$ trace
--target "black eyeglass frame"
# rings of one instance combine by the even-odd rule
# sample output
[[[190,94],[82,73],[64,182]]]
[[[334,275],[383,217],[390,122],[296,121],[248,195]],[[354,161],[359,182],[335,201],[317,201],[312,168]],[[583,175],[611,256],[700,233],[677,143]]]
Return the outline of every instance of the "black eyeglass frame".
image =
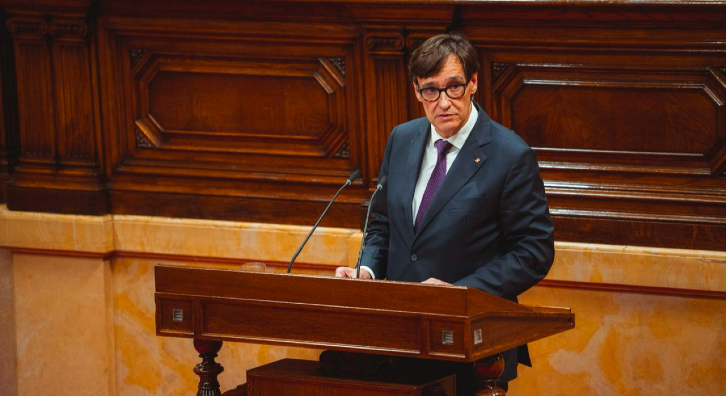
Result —
[[[444,92],[450,99],[455,100],[462,98],[466,94],[466,89],[470,81],[465,82],[467,83],[452,84],[446,87],[442,88],[432,87],[428,87],[422,88],[418,86],[418,83],[416,83],[417,87],[417,90],[419,94],[425,101],[430,102],[435,102],[439,100],[441,96],[441,92]],[[453,87],[458,87],[462,85],[464,89],[461,95],[457,97],[453,97],[449,94],[448,90]],[[431,100],[425,98],[422,92],[429,89],[437,90],[438,94],[436,98]]]

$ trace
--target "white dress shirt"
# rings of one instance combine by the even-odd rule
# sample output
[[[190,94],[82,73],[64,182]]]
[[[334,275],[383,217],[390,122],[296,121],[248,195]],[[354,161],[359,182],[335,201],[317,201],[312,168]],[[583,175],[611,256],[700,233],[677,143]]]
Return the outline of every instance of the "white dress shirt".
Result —
[[[427,185],[436,164],[438,156],[438,152],[434,144],[438,139],[442,139],[432,123],[428,141],[426,145],[419,175],[415,188],[412,204],[412,218],[414,226],[418,210]],[[446,155],[446,171],[447,173],[467,139],[478,119],[478,112],[472,104],[470,114],[468,120],[460,130],[450,138],[446,139],[452,146]],[[369,272],[371,277],[375,279],[372,269],[366,266],[361,265],[361,269]]]
[[[434,144],[438,139],[443,139],[438,133],[433,124],[431,126],[429,139],[426,145],[418,179],[415,187],[412,205],[412,219],[414,226],[417,215],[425,190],[436,164],[438,156],[438,152]],[[446,139],[452,146],[446,155],[446,173],[448,171],[466,141],[478,118],[478,113],[475,107],[471,105],[471,111],[468,120],[460,130],[450,138]]]

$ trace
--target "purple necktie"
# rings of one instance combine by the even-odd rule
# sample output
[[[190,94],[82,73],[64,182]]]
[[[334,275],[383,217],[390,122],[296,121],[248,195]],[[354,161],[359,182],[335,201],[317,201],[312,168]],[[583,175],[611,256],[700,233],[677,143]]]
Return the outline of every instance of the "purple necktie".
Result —
[[[439,139],[434,144],[438,153],[437,161],[426,187],[416,217],[414,228],[416,230],[419,226],[437,190],[441,184],[446,174],[446,154],[452,146],[451,143],[443,139]]]

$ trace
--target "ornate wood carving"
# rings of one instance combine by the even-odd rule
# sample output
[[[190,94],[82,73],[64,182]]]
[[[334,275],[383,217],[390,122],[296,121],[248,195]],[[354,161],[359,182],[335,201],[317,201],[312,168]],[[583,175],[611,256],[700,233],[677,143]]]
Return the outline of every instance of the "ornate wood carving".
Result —
[[[406,40],[406,48],[411,51],[415,50],[419,46],[427,39],[433,35],[438,33],[440,32],[424,35],[407,35]]]
[[[129,54],[131,62],[131,66],[132,68],[138,64],[141,60],[148,52],[146,49],[140,48],[134,48],[130,49]]]
[[[48,25],[48,34],[55,40],[67,40],[71,41],[73,40],[84,39],[87,37],[89,30],[88,26],[83,19],[77,18],[53,18]]]
[[[336,66],[341,75],[341,76],[345,76],[345,59],[341,57],[332,57],[327,59]]]
[[[335,153],[334,158],[341,158],[345,159],[350,158],[349,151],[349,141],[346,139],[343,144],[337,152]]]
[[[21,38],[44,38],[48,31],[48,25],[45,19],[40,16],[30,16],[24,15],[22,16],[15,16],[8,19],[6,23],[8,30],[14,37]]]
[[[366,47],[370,54],[375,55],[400,55],[404,48],[405,42],[406,42],[402,33],[396,32],[387,32],[383,33],[370,33],[365,38]]]
[[[157,146],[153,144],[145,134],[141,130],[137,128],[135,131],[136,143],[136,147],[141,148],[156,148]]]
[[[492,82],[496,82],[502,74],[510,65],[509,63],[492,62],[491,70],[492,78]]]

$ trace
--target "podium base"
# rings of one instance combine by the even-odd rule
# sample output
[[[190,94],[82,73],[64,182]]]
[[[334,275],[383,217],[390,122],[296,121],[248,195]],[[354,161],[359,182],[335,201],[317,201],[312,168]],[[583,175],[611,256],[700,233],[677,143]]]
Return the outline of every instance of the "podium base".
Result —
[[[247,390],[249,396],[304,396],[308,395],[345,396],[387,396],[391,395],[414,396],[456,396],[456,383],[454,375],[436,378],[428,377],[423,373],[416,373],[394,370],[376,374],[366,373],[362,374],[344,373],[328,374],[321,370],[318,361],[313,361],[290,359],[285,359],[249,370],[247,374]]]

